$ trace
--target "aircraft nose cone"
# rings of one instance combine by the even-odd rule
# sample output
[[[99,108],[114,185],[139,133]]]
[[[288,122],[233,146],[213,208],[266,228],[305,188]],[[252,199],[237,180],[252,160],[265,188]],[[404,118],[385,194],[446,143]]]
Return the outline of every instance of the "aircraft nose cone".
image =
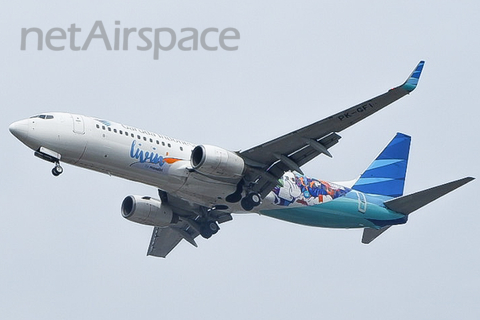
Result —
[[[9,127],[9,131],[17,138],[22,141],[26,141],[28,134],[28,127],[27,123],[23,120],[12,123]]]

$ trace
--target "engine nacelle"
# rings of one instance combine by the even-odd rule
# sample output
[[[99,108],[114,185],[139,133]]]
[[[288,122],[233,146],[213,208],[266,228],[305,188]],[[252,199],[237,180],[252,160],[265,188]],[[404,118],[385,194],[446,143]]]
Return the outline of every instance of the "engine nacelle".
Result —
[[[160,200],[149,197],[144,197],[133,195],[127,197],[123,200],[121,208],[122,216],[128,220],[147,225],[163,227],[168,226],[177,222],[178,222],[178,216],[174,214],[170,206],[163,204]]]
[[[193,149],[191,157],[191,166],[197,171],[208,176],[221,177],[226,178],[239,179],[243,176],[245,167],[244,160],[239,156],[233,152],[218,147],[207,145],[198,145]]]

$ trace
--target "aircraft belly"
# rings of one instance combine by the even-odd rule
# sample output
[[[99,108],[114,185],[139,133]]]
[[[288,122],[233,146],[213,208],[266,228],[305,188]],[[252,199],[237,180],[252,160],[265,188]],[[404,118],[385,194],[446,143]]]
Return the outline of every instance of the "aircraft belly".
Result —
[[[229,195],[235,192],[238,181],[221,181],[210,178],[195,172],[189,172],[188,177],[185,182],[177,192],[180,195],[184,198],[208,207],[220,204],[225,204],[225,198]]]
[[[325,203],[311,206],[295,206],[280,208],[259,210],[261,214],[282,220],[304,225],[320,227],[335,228],[365,228],[363,227],[377,228],[386,225],[398,224],[406,222],[406,217],[378,205],[369,204],[366,212],[359,212],[358,201],[346,197],[342,197]]]

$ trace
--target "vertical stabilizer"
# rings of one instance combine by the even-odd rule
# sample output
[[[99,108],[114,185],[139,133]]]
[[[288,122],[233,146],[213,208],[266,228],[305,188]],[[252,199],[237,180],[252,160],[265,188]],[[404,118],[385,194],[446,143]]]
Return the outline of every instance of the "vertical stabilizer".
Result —
[[[383,195],[393,197],[400,197],[403,193],[409,152],[411,137],[398,132],[395,137],[372,163],[355,184],[352,189],[366,193]]]

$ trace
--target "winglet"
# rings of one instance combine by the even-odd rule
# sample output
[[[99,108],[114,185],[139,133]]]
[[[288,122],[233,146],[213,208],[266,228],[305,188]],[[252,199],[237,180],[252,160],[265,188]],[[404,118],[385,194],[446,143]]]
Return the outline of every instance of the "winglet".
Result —
[[[406,91],[411,92],[415,89],[418,83],[423,67],[425,63],[424,61],[420,61],[413,72],[412,73],[407,80],[401,87],[406,90]]]

